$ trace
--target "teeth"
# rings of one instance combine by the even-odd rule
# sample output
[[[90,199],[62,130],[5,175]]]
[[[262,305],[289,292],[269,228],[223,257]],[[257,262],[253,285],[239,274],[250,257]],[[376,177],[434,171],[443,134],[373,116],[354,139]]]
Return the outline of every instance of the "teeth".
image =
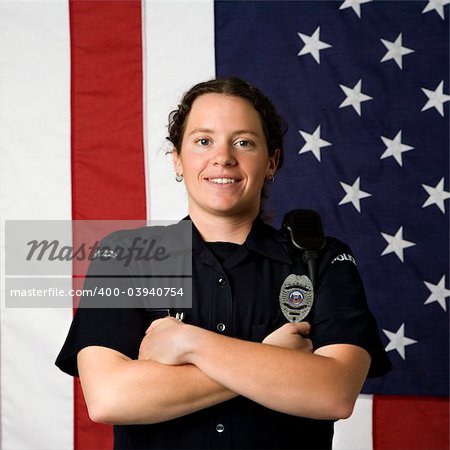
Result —
[[[219,184],[232,184],[236,182],[236,180],[229,178],[214,178],[209,180],[211,181],[211,182]]]

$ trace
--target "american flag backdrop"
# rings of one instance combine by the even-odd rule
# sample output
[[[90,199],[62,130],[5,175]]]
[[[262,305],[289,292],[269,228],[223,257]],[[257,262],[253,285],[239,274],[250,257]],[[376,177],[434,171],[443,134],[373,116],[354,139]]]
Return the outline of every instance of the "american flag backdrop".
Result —
[[[390,375],[366,382],[353,417],[336,425],[335,449],[449,449],[449,317],[449,43],[449,0],[397,1],[346,0],[332,1],[93,1],[1,1],[1,94],[2,248],[4,247],[4,219],[177,219],[186,214],[186,194],[174,180],[165,142],[167,116],[186,89],[196,82],[218,76],[239,75],[264,90],[289,124],[285,145],[285,166],[276,174],[264,209],[278,227],[286,210],[309,207],[320,212],[327,233],[350,243],[365,284],[369,303],[378,321],[381,335],[394,367]],[[19,309],[3,307],[0,312],[1,362],[0,449],[94,449],[111,447],[111,429],[89,423],[78,384],[52,366],[69,326],[73,311],[66,309]]]
[[[323,217],[326,232],[351,243],[364,278],[370,304],[377,316],[395,369],[390,375],[367,385],[367,392],[408,395],[448,395],[448,314],[447,310],[449,253],[448,177],[449,161],[449,34],[448,17],[440,17],[437,2],[433,14],[420,2],[226,2],[216,2],[216,66],[218,75],[237,74],[257,84],[273,99],[290,125],[286,140],[286,167],[279,172],[269,196],[268,211],[278,226],[285,211],[300,207],[317,209]]]

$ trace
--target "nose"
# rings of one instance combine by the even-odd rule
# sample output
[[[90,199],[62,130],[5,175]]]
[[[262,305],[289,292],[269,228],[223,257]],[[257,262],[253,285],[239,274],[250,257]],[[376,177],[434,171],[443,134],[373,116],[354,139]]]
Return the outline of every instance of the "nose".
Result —
[[[222,143],[216,147],[215,151],[213,155],[212,162],[214,165],[223,166],[232,166],[236,164],[236,158],[235,160],[234,150],[231,144],[226,143]]]

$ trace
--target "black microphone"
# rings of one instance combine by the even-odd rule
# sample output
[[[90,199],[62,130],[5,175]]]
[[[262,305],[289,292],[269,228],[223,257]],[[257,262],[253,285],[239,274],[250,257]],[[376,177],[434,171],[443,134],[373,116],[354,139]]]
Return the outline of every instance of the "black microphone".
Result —
[[[304,252],[302,258],[303,262],[307,264],[309,277],[313,285],[315,285],[316,269],[316,261],[318,257],[318,251],[322,249],[325,245],[325,237],[321,219],[319,214],[313,210],[297,209],[286,213],[284,217],[282,227],[287,233],[293,246]]]

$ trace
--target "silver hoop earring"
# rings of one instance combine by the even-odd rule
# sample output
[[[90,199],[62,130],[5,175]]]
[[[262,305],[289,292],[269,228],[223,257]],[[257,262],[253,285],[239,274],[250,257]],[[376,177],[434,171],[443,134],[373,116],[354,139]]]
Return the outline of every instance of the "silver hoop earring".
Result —
[[[275,179],[274,176],[275,175],[270,175],[266,180],[266,182],[271,183],[273,183]]]
[[[181,182],[183,181],[183,177],[182,173],[181,175],[177,173],[175,177],[175,179],[177,182]]]

